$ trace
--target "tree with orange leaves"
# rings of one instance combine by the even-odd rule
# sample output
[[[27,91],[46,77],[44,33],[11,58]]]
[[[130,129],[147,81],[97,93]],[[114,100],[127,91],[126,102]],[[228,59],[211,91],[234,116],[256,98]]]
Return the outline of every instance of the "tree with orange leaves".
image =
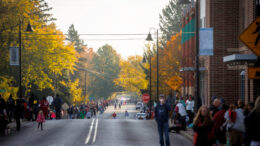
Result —
[[[171,91],[179,91],[182,83],[182,80],[180,74],[181,57],[181,33],[175,34],[177,35],[172,36],[170,40],[168,41],[167,42],[166,47],[162,48],[159,48],[159,88],[160,94],[162,93],[167,94]],[[157,94],[156,92],[157,80],[157,56],[153,55],[151,59],[152,65],[152,97],[154,100]],[[149,54],[157,54],[153,52]],[[147,49],[150,50],[152,49]]]

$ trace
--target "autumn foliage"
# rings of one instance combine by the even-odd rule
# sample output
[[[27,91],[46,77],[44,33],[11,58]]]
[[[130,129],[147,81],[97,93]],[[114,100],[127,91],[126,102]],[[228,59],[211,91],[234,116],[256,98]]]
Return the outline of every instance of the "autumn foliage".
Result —
[[[180,74],[181,50],[181,33],[179,33],[175,35],[171,37],[171,38],[167,43],[166,47],[162,48],[159,48],[159,89],[160,93],[168,95],[167,94],[172,91],[179,91],[181,87],[182,81]],[[154,53],[152,59],[152,97],[155,98],[157,94],[156,92],[157,78],[157,58],[156,53]]]

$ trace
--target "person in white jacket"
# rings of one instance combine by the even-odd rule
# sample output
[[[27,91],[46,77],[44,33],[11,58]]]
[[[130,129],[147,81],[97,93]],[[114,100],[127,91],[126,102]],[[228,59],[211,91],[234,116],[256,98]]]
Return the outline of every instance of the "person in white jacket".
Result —
[[[244,116],[242,107],[237,108],[232,104],[231,106],[230,104],[230,109],[226,112],[224,118],[225,116],[227,127],[227,129],[230,141],[230,146],[242,146],[244,143],[243,133],[245,132],[244,120],[245,118]]]
[[[193,122],[194,114],[194,101],[192,97],[193,96],[189,96],[189,98],[186,102],[186,109],[189,119],[189,123],[192,123]]]
[[[186,118],[187,114],[186,110],[184,106],[181,102],[177,101],[176,100],[176,104],[177,104],[175,108],[175,113],[180,115],[180,119],[183,129],[186,130]]]

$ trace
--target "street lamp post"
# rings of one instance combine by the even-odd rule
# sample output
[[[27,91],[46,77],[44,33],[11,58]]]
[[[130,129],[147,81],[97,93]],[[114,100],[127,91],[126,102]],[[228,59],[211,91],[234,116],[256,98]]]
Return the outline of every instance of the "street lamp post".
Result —
[[[199,66],[200,66],[199,59],[199,20],[200,22],[199,13],[199,6],[200,0],[196,0],[195,14],[196,24],[196,49],[195,60],[196,64],[195,69],[195,75],[196,73],[195,78],[196,82],[195,95],[195,110],[198,110],[201,105],[200,90],[200,73]],[[189,4],[192,3],[188,0],[179,0],[179,3],[182,4]]]
[[[86,80],[87,76],[87,72],[85,70],[85,83],[84,96],[84,106],[86,103],[86,93],[87,81]]]
[[[22,57],[21,59],[22,55],[21,49],[22,47],[22,31],[21,33],[22,25],[22,21],[20,18],[19,23],[19,97],[21,100],[22,96]],[[31,23],[29,23],[26,29],[26,32],[33,32],[32,28],[30,24]]]
[[[152,91],[151,93],[152,89],[152,81],[151,83],[152,77],[151,79],[152,75],[152,64],[151,66],[152,62],[152,57],[150,53],[149,55],[149,62],[150,66],[149,75],[149,92],[150,98],[149,105],[150,109],[149,107],[150,114],[149,115],[150,119],[152,116],[152,112],[151,114],[152,108],[152,101],[151,99],[152,95]],[[143,61],[145,64],[146,60],[145,57]]]
[[[149,33],[146,39],[146,41],[153,41],[151,33],[150,34],[151,29],[154,29],[155,30],[155,34],[157,39],[157,46],[156,44],[157,48],[157,101],[159,98],[159,44],[158,33],[158,29],[150,28]]]

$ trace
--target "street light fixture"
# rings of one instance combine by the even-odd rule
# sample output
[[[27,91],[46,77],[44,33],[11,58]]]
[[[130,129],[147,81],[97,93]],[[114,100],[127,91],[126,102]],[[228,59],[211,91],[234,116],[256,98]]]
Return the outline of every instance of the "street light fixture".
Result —
[[[21,33],[22,29],[22,20],[20,20],[19,23],[19,91],[20,89],[19,96],[20,100],[22,97],[22,58],[21,60],[22,54],[21,52],[22,48],[21,50],[22,44],[22,31]],[[26,32],[33,32],[33,30],[30,24],[30,23],[27,25]]]
[[[150,31],[146,39],[146,41],[153,41]]]
[[[150,28],[149,33],[146,39],[146,41],[153,41],[152,36],[150,32],[152,29],[156,32],[155,33],[157,40],[157,46],[156,44],[157,48],[157,101],[159,98],[159,44],[158,33],[158,29]]]
[[[195,14],[196,20],[196,49],[195,60],[196,64],[195,71],[196,77],[195,75],[196,79],[195,77],[196,82],[195,95],[195,110],[197,111],[201,105],[200,90],[200,76],[199,65],[200,67],[199,60],[199,19],[200,21],[199,16],[199,6],[200,0],[196,0]],[[179,0],[179,3],[182,4],[190,4],[192,3],[188,0]]]

